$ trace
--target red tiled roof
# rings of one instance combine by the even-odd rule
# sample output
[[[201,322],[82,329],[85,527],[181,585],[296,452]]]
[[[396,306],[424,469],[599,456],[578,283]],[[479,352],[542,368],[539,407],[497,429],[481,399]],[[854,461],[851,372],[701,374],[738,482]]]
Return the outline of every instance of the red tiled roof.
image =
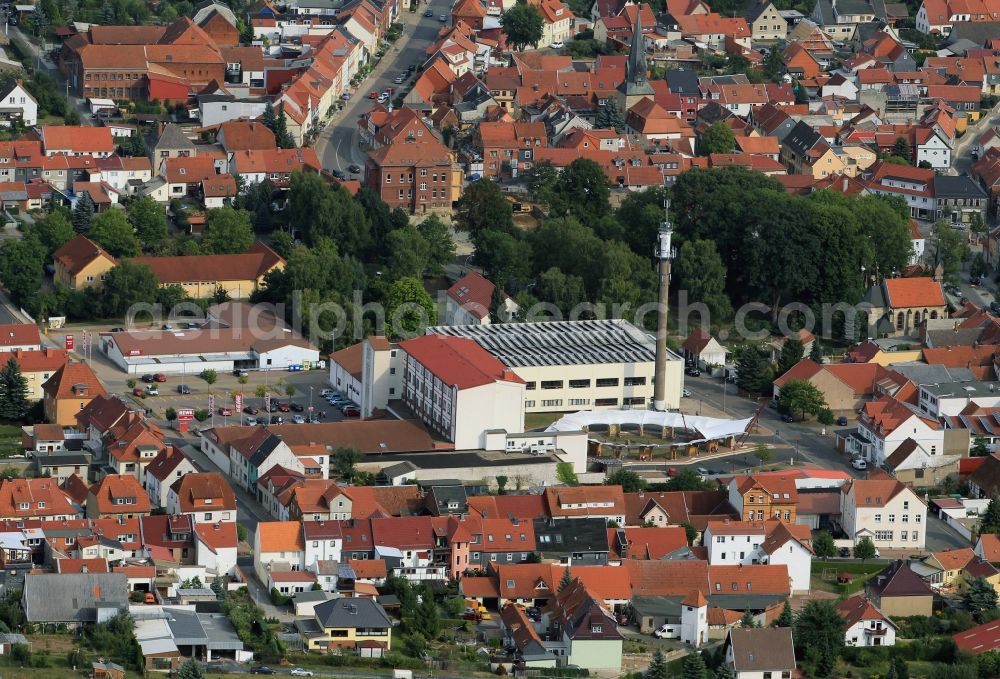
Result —
[[[150,503],[148,495],[135,476],[127,475],[108,475],[90,487],[87,503],[95,502],[99,514],[133,514],[148,513],[150,509]],[[116,503],[118,499],[131,500],[125,504]]]
[[[110,127],[76,126],[67,126],[50,125],[41,127],[41,139],[46,152],[57,151],[68,151],[74,153],[92,154],[97,153],[110,153],[114,151],[114,142]]]
[[[448,289],[447,293],[449,297],[468,312],[481,319],[489,316],[495,285],[476,271],[471,270]]]
[[[181,513],[190,513],[202,511],[231,510],[236,510],[236,500],[234,492],[223,475],[218,472],[197,472],[185,474],[171,485],[171,491],[177,494],[179,501]]]
[[[44,383],[42,387],[47,397],[58,399],[77,398],[94,398],[98,396],[108,396],[103,386],[92,369],[86,363],[66,363]]]
[[[931,278],[896,278],[884,280],[889,306],[894,309],[920,307],[931,307],[942,306],[946,304],[941,284]]]
[[[113,264],[117,263],[115,259],[98,245],[82,235],[78,235],[53,252],[53,260],[61,265],[72,276],[79,274],[85,267],[97,259],[104,258]]]
[[[522,379],[473,340],[469,339],[436,335],[427,335],[401,342],[400,347],[413,359],[422,365],[447,385],[453,385],[459,389],[467,389],[494,383],[500,381],[523,383]]]

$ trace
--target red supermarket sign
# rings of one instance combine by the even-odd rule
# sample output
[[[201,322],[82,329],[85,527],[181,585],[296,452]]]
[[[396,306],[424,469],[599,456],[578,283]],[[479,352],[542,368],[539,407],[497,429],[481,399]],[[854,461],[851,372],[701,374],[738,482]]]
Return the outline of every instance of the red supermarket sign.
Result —
[[[73,350],[75,345],[75,339],[73,335],[65,335],[65,350],[69,351]]]
[[[177,420],[180,422],[186,421],[190,421],[194,419],[194,410],[189,408],[182,408],[177,410]]]

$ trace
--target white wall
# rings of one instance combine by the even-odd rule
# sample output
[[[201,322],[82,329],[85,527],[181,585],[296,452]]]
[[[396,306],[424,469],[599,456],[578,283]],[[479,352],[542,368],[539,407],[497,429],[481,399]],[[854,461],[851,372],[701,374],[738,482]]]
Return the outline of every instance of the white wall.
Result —
[[[341,561],[342,539],[338,538],[332,539],[311,539],[305,538],[305,550],[304,563],[306,568],[315,572],[315,565],[318,560]]]
[[[862,620],[847,629],[845,633],[845,644],[849,646],[874,646],[874,639],[877,637],[866,635],[863,630],[867,627],[874,629],[877,624],[886,630],[885,634],[879,637],[881,646],[891,646],[895,645],[896,635],[896,631],[893,626],[884,622],[875,620]]]
[[[906,489],[880,507],[856,507],[854,495],[858,489],[852,488],[850,492],[842,496],[842,526],[848,537],[855,540],[859,531],[866,529],[873,533],[872,540],[876,547],[883,548],[912,549],[924,549],[926,534],[926,507],[910,489]],[[892,537],[879,537],[879,533],[887,533],[891,531]],[[905,540],[900,536],[905,529],[907,534]],[[908,503],[905,509],[903,503]]]
[[[812,553],[806,549],[798,542],[790,539],[787,543],[768,556],[768,563],[775,565],[786,565],[789,575],[793,592],[809,592],[810,586]]]
[[[291,365],[302,364],[308,362],[312,364],[319,361],[319,353],[318,349],[305,348],[294,345],[288,345],[276,348],[270,351],[259,354],[259,361],[258,365],[260,369],[286,368]]]
[[[508,431],[524,431],[524,413],[521,407],[524,393],[524,385],[516,382],[498,381],[493,383],[469,389],[457,390],[455,394],[456,400],[453,417],[454,444],[457,449],[480,448],[485,446],[485,431],[492,429],[504,429]]]

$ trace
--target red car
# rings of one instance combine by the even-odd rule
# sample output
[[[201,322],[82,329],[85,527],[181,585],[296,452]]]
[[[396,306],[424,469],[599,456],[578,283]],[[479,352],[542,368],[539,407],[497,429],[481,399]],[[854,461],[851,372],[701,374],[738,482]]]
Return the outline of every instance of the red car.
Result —
[[[132,391],[133,395],[140,397],[144,395],[144,390],[140,387],[135,387]]]
[[[278,403],[277,407],[279,412],[289,412],[290,410],[290,405],[286,403]]]
[[[165,374],[159,373],[158,373],[154,375],[154,380],[159,383],[163,383],[167,381]]]
[[[369,99],[373,99],[373,100],[378,98],[378,92],[374,91],[371,91],[368,97]]]
[[[224,416],[232,416],[233,413],[231,408],[222,406],[218,408],[218,414]]]
[[[344,416],[349,417],[360,417],[360,410],[355,407],[348,407],[342,411]]]

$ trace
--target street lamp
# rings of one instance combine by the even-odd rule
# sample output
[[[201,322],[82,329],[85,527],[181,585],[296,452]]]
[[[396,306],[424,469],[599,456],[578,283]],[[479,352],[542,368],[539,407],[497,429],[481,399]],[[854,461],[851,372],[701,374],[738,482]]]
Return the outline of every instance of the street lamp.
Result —
[[[309,406],[308,411],[311,415],[313,412],[313,395],[314,387],[310,385],[309,390]]]

